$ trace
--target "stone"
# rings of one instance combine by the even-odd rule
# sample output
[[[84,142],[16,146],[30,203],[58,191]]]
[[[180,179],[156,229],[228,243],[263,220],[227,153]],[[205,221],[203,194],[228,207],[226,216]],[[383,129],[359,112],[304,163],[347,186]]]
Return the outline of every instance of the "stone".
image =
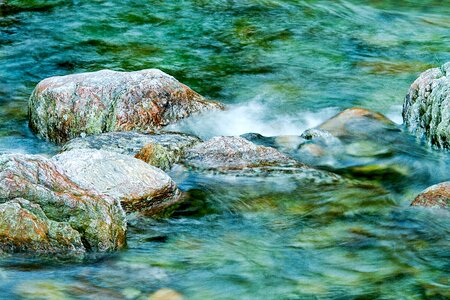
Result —
[[[198,144],[187,150],[184,158],[183,163],[188,166],[195,169],[200,169],[224,171],[229,170],[240,170],[248,168],[269,167],[283,166],[288,167],[296,166],[300,164],[274,148],[257,145],[241,137],[227,136],[215,137],[205,142]]]
[[[396,129],[396,125],[382,114],[365,109],[356,107],[354,108],[350,108],[345,110],[318,126],[317,129],[324,131],[333,136],[338,138],[348,136],[371,134],[373,131],[377,130]]]
[[[183,300],[184,298],[181,294],[174,290],[167,288],[161,288],[154,293],[150,295],[149,294],[148,300]]]
[[[181,201],[181,193],[171,178],[161,170],[133,157],[118,153],[92,149],[74,149],[76,150],[67,151],[53,157],[52,161],[62,169],[69,178],[80,186],[87,189],[94,189],[102,193],[120,201],[124,209],[128,212],[137,212],[146,215],[157,215],[168,212],[171,207],[177,204]]]
[[[76,138],[71,140],[62,147],[62,151],[68,151],[76,149],[92,149],[103,150],[133,156],[161,169],[168,170],[173,164],[178,162],[185,149],[202,141],[198,138],[191,135],[181,133],[165,132],[157,134],[144,134],[136,132],[110,132],[89,136]]]
[[[450,181],[446,181],[448,182],[443,182],[432,186],[426,189],[419,194],[411,204],[411,206],[420,206],[434,208],[445,208],[450,209]]]
[[[69,179],[67,175],[49,159],[36,155],[15,155],[0,155],[0,193],[1,213],[0,230],[2,244],[0,248],[5,251],[31,251],[53,253],[96,251],[111,251],[122,248],[126,242],[126,224],[125,215],[118,201],[91,189],[84,189]],[[29,241],[29,245],[24,245],[25,241]]]
[[[440,67],[430,69],[422,73],[412,84],[404,101],[402,114],[404,123],[407,128],[418,137],[426,139],[430,144],[439,148],[450,149],[450,61]]]
[[[79,136],[99,134],[104,132],[127,131],[152,132],[198,112],[224,108],[221,104],[206,99],[169,75],[157,69],[150,69],[132,72],[120,72],[105,70],[95,72],[53,77],[42,80],[35,88],[29,100],[29,126],[41,138],[60,144]]]
[[[58,222],[48,219],[40,206],[24,199],[18,198],[0,204],[0,252],[12,253],[23,252],[28,252],[50,254],[68,253],[77,254],[83,254],[86,250],[82,242],[80,233],[75,230],[66,222]]]

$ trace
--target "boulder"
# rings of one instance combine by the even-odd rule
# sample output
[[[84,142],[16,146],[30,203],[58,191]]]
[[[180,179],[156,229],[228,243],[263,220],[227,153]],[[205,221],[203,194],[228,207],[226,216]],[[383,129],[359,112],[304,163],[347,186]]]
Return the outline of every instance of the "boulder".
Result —
[[[83,138],[81,137],[73,139],[63,146],[62,151],[68,151],[76,149],[92,149],[103,150],[133,156],[161,169],[168,170],[172,165],[178,161],[186,148],[190,147],[202,141],[195,136],[179,133],[174,133],[170,132],[157,134],[145,134],[134,132],[111,132],[97,135],[87,136]]]
[[[181,162],[189,168],[199,171],[210,171],[227,175],[248,176],[268,176],[289,175],[290,178],[295,178],[304,182],[308,181],[312,182],[333,183],[340,181],[341,179],[338,175],[325,171],[314,169],[293,159],[273,148],[255,144],[241,137],[229,136],[222,136],[220,137],[215,137],[205,142],[196,145],[190,149],[186,150],[184,158]]]
[[[328,132],[330,134],[335,137],[342,137],[360,135],[364,136],[368,134],[371,134],[375,131],[390,129],[395,129],[396,125],[382,114],[361,108],[350,108],[345,110],[318,126],[317,129]]]
[[[437,208],[450,208],[450,181],[446,181],[448,182],[443,182],[432,186],[426,189],[419,194],[411,204],[411,206],[419,206]]]
[[[21,252],[29,252],[45,254],[57,254],[62,253],[83,254],[86,250],[82,242],[81,234],[75,230],[66,222],[57,222],[49,219],[39,205],[24,199],[17,198],[0,204],[0,252],[14,253]]]
[[[195,113],[207,110],[223,108],[221,104],[206,99],[169,75],[157,69],[149,69],[135,72],[119,72],[108,70],[47,78],[40,82],[34,90],[29,100],[29,123],[31,128],[40,137],[60,144],[79,136],[98,134],[103,132],[128,131],[152,132]]]
[[[86,189],[94,189],[115,199],[119,199],[124,209],[128,212],[137,212],[147,215],[154,215],[165,213],[171,207],[181,201],[181,194],[173,180],[165,173],[159,169],[149,165],[142,161],[127,155],[102,150],[86,149],[74,149],[76,150],[67,151],[53,157],[52,161],[62,169],[73,182]]]
[[[404,123],[408,129],[420,138],[424,138],[431,144],[439,148],[450,148],[450,61],[439,68],[432,68],[422,73],[412,84],[404,101],[402,114]]]
[[[40,156],[28,155],[0,155],[0,201],[1,205],[0,230],[0,248],[4,251],[14,251],[63,252],[72,251],[78,252],[91,251],[110,251],[118,249],[124,246],[126,242],[126,224],[125,215],[118,201],[110,197],[103,195],[92,189],[85,189],[76,184],[67,177],[65,173],[50,160]]]
[[[372,179],[381,180],[387,182],[395,180],[404,179],[413,174],[410,160],[426,155],[426,151],[417,145],[414,138],[402,131],[400,127],[381,114],[362,108],[351,108],[343,111],[315,128],[307,130],[300,136],[306,141],[300,145],[296,151],[289,153],[291,157],[313,166],[319,166],[341,174],[345,174],[355,177],[361,176]],[[427,171],[425,166],[418,166],[424,169],[424,177]]]
[[[274,148],[257,145],[241,137],[227,136],[215,137],[205,142],[198,144],[191,148],[186,150],[185,156],[183,162],[187,166],[197,169],[216,170],[220,171],[233,170],[240,170],[248,168],[269,167],[290,167],[300,165],[296,161],[283,154]]]

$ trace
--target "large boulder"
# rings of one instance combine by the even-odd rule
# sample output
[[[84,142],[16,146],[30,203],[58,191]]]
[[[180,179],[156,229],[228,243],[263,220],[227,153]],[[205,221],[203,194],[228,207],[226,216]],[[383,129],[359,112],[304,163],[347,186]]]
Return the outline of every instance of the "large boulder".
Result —
[[[109,70],[47,78],[40,82],[33,91],[29,101],[29,111],[30,127],[42,138],[58,143],[63,143],[75,137],[116,131],[132,131],[151,132],[197,112],[214,109],[221,109],[222,105],[216,102],[209,101],[180,82],[173,77],[157,69],[149,69],[135,72],[118,72]]]
[[[111,132],[73,139],[63,146],[62,151],[68,151],[78,149],[92,149],[103,150],[128,155],[134,156],[156,167],[166,170],[179,160],[185,149],[202,141],[195,136],[179,133],[175,133],[169,132],[157,134],[145,134],[134,132]]]
[[[422,73],[414,82],[411,86],[403,104],[403,117],[404,123],[417,137],[424,138],[429,142],[439,148],[450,148],[450,61],[440,67],[430,69]]]
[[[52,161],[60,167],[70,179],[82,187],[88,189],[95,189],[102,193],[115,199],[119,199],[124,209],[129,212],[137,212],[147,215],[155,215],[167,212],[169,208],[173,206],[181,201],[181,193],[171,178],[165,173],[159,169],[149,165],[141,160],[122,154],[102,150],[86,149],[77,149],[61,153],[53,157]]]
[[[29,155],[1,155],[0,160],[0,231],[0,249],[4,251],[29,251],[63,253],[69,251],[83,252],[88,251],[110,251],[121,248],[126,242],[126,224],[125,215],[118,201],[91,189],[83,189],[68,178],[65,173],[52,162],[44,157]]]
[[[443,182],[432,186],[426,189],[419,194],[411,204],[413,206],[419,206],[437,208],[450,208],[450,181],[446,181],[448,182]]]

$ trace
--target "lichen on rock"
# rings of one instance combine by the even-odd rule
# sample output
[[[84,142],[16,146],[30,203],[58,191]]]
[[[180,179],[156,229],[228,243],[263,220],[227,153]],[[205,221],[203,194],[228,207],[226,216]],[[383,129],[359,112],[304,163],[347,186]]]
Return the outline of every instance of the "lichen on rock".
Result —
[[[426,139],[430,144],[440,148],[450,149],[450,61],[440,67],[430,69],[422,73],[412,84],[404,101],[403,108],[403,118],[405,126],[418,137]]]

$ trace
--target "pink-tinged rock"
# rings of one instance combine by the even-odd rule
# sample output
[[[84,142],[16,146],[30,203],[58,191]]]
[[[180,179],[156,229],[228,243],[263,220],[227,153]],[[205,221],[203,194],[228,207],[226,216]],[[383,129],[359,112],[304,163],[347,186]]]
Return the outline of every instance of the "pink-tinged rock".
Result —
[[[0,249],[4,251],[14,251],[61,252],[74,251],[78,252],[91,251],[110,251],[118,249],[124,246],[126,242],[126,222],[124,212],[120,205],[119,201],[91,189],[84,189],[69,179],[65,173],[50,160],[40,156],[30,155],[0,155]]]
[[[63,143],[75,137],[105,132],[124,131],[152,132],[198,112],[215,109],[223,109],[222,105],[213,101],[209,101],[171,76],[157,69],[149,69],[135,72],[120,72],[108,70],[55,77],[45,79],[38,84],[32,94],[29,101],[29,109],[30,127],[42,138],[58,143]]]
[[[432,186],[426,189],[418,195],[415,199],[411,204],[413,206],[418,206],[438,208],[449,208],[450,196],[450,181],[446,181],[448,182],[443,182]]]

